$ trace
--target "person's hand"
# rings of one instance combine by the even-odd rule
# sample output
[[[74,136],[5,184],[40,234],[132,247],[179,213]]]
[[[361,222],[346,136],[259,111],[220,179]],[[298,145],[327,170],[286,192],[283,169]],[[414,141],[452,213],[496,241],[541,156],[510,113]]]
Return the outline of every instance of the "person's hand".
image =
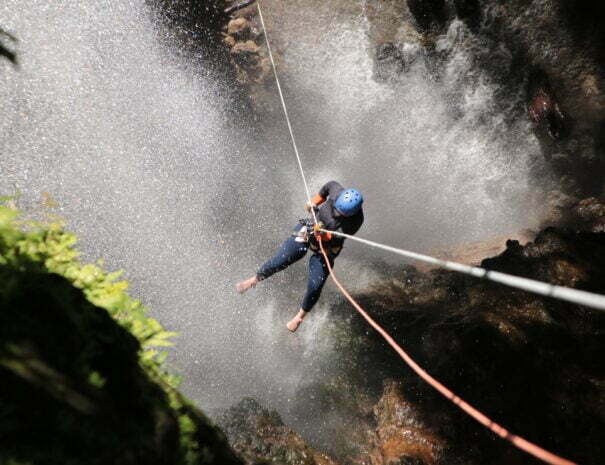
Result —
[[[314,235],[317,240],[321,240],[322,239],[322,235],[321,228],[323,228],[323,224],[320,222],[313,225],[313,231]]]
[[[316,206],[313,203],[309,202],[307,202],[304,207],[307,212],[307,213],[311,213],[312,209]]]

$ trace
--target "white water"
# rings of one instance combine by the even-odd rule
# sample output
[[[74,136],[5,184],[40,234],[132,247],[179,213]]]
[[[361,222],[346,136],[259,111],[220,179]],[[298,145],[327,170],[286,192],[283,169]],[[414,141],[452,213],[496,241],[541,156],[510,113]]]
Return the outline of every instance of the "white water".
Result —
[[[540,158],[538,144],[525,119],[512,125],[505,122],[504,117],[509,108],[498,108],[494,95],[495,88],[486,75],[479,72],[473,62],[473,53],[479,45],[470,41],[462,23],[455,22],[437,44],[437,50],[448,55],[444,76],[438,82],[428,79],[421,57],[395,85],[378,83],[373,80],[366,33],[367,26],[361,17],[338,23],[329,12],[306,9],[291,11],[282,17],[281,28],[271,34],[282,43],[287,44],[284,67],[290,105],[311,178],[317,186],[326,178],[335,177],[362,189],[367,199],[367,221],[362,234],[390,244],[419,250],[486,238],[495,234],[512,233],[535,224],[541,210],[529,173],[531,165]]]
[[[181,333],[172,358],[185,377],[184,389],[205,408],[228,405],[249,394],[286,414],[317,359],[330,356],[330,343],[319,336],[329,313],[326,297],[296,337],[285,332],[284,324],[297,307],[305,285],[304,264],[297,265],[243,298],[233,293],[233,282],[247,276],[279,244],[300,214],[304,195],[283,122],[264,122],[267,139],[253,141],[247,132],[227,125],[222,86],[207,79],[203,63],[180,62],[156,40],[159,33],[150,22],[140,0],[114,1],[76,0],[59,5],[40,0],[5,0],[0,7],[0,24],[19,37],[20,71],[0,61],[1,141],[0,194],[22,191],[21,208],[34,209],[44,191],[52,194],[70,225],[81,237],[80,247],[87,259],[105,258],[108,269],[125,268],[136,295],[140,296],[164,325]],[[366,197],[366,223],[360,235],[389,244],[419,250],[477,240],[535,225],[541,213],[528,171],[539,150],[525,123],[506,124],[494,102],[490,81],[475,70],[459,24],[440,43],[450,56],[443,81],[428,81],[425,68],[419,63],[394,87],[373,81],[365,23],[357,6],[338,18],[327,10],[314,11],[294,2],[289,14],[280,18],[281,28],[271,32],[284,54],[281,71],[312,189],[333,177],[361,189]],[[350,244],[336,269],[355,287],[370,282],[373,273],[362,261],[370,253]],[[449,99],[454,90],[461,97],[460,116],[454,118]]]

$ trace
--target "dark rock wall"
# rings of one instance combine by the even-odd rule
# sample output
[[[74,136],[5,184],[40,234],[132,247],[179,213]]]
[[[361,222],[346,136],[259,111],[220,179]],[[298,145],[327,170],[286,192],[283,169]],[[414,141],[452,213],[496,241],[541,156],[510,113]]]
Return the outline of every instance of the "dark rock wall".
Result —
[[[537,75],[547,80],[552,90],[552,94],[567,117],[568,134],[559,141],[540,134],[545,156],[555,158],[554,167],[561,175],[571,177],[568,189],[580,195],[602,194],[604,169],[603,160],[605,153],[601,144],[603,123],[605,119],[605,77],[602,58],[605,51],[602,28],[604,13],[602,3],[590,1],[570,2],[555,0],[532,1],[484,2],[485,25],[482,31],[505,42],[521,58],[520,71],[528,74],[529,86],[533,85],[533,77]]]
[[[220,44],[222,28],[227,21],[228,16],[224,11],[227,7],[227,2],[223,0],[146,0],[147,3],[157,15],[157,19],[171,32],[172,39],[176,40],[178,45],[189,52],[193,52],[206,59],[210,65],[220,66],[224,60],[224,50],[221,50]]]
[[[403,49],[402,39],[407,45],[415,43],[423,48],[433,74],[432,79],[439,79],[439,55],[434,53],[435,43],[456,18],[462,20],[480,43],[491,51],[486,53],[478,48],[477,63],[501,87],[500,106],[505,118],[525,118],[534,122],[536,135],[540,141],[544,157],[549,160],[562,191],[579,198],[603,194],[603,185],[605,146],[603,132],[605,117],[605,77],[604,68],[605,40],[602,26],[605,15],[602,2],[590,0],[571,2],[560,0],[511,1],[483,0],[450,0],[443,2],[428,0],[409,0],[402,2],[384,0],[368,8],[369,33],[376,50],[377,69],[382,70],[386,63],[395,62],[400,66],[390,66],[386,73],[393,75],[405,73],[406,57],[396,53],[384,54],[385,46]],[[526,96],[522,106],[516,104],[511,108],[511,96],[523,90]],[[504,52],[510,56],[505,73],[497,57]],[[409,28],[411,24],[421,36],[416,38]],[[399,29],[392,26],[393,17],[399,22]]]
[[[233,453],[221,432],[208,421],[204,415],[177,394],[179,405],[174,405],[165,393],[166,388],[150,378],[139,365],[140,346],[138,341],[109,316],[106,310],[92,305],[80,290],[59,275],[37,272],[21,272],[2,266],[0,272],[0,402],[0,463],[32,463],[44,465],[95,464],[196,464],[237,465],[242,463]],[[186,429],[189,444],[181,444]]]
[[[419,30],[423,32],[427,32],[434,28],[440,29],[445,22],[446,17],[445,6],[445,0],[408,0],[408,7],[412,15]]]
[[[512,431],[553,451],[583,464],[600,464],[605,458],[605,448],[600,438],[605,430],[605,373],[601,361],[605,351],[605,313],[443,271],[435,271],[425,274],[409,268],[356,297],[359,301],[429,372],[472,404]],[[400,430],[413,428],[397,447],[405,457],[415,457],[423,463],[507,464],[538,463],[494,436],[446,401],[411,372],[376,333],[368,331],[366,323],[357,315],[350,317],[351,308],[344,302],[334,310],[334,318],[350,319],[348,330],[338,333],[343,341],[341,363],[350,369],[349,381],[342,381],[340,391],[363,392],[369,388],[379,397],[383,387],[375,383],[392,377],[398,381],[384,392],[402,413],[386,421],[379,403],[375,408],[377,428],[373,432],[374,453],[385,448],[385,428]],[[601,233],[578,233],[550,228],[540,233],[533,243],[523,246],[511,240],[502,255],[482,262],[484,267],[544,281],[605,293],[605,236]],[[424,448],[415,447],[419,440]]]
[[[204,73],[209,74],[218,82],[222,83],[220,87],[225,97],[231,98],[232,104],[227,106],[228,110],[239,112],[237,116],[241,118],[246,116],[246,112],[240,109],[248,110],[247,106],[249,89],[238,79],[238,72],[232,60],[229,48],[223,41],[225,28],[231,17],[225,11],[231,3],[227,0],[145,0],[148,5],[156,23],[161,31],[160,40],[166,45],[178,56],[183,56],[186,61],[201,65]]]

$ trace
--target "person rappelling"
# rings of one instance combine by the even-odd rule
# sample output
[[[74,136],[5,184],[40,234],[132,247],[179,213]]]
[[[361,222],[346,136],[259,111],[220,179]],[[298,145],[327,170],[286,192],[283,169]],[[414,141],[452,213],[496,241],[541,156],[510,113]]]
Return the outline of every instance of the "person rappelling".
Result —
[[[277,253],[260,267],[255,276],[236,284],[236,290],[242,294],[259,283],[303,258],[311,248],[312,254],[309,260],[307,289],[298,312],[286,325],[289,331],[295,332],[318,300],[329,274],[329,270],[319,246],[320,239],[332,267],[336,257],[340,254],[345,238],[331,234],[332,231],[353,235],[362,227],[364,219],[362,207],[363,197],[359,191],[351,188],[346,189],[336,181],[330,181],[321,188],[318,194],[305,205],[305,209],[310,213],[314,210],[318,225],[311,219],[303,219],[296,225],[292,234],[283,244]]]

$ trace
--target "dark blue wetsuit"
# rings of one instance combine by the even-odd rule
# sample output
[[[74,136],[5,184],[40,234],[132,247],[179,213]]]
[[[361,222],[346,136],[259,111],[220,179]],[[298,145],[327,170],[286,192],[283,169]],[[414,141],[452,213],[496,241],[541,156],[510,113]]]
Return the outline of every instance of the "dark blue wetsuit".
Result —
[[[329,273],[327,265],[314,237],[306,241],[299,232],[302,224],[298,224],[293,235],[284,242],[277,254],[261,266],[257,274],[258,281],[266,279],[275,273],[284,269],[304,257],[310,248],[313,252],[309,260],[309,270],[307,290],[300,307],[305,311],[310,311],[318,300]],[[356,233],[363,223],[363,214],[361,210],[353,216],[347,217],[341,216],[334,207],[334,203],[344,189],[338,182],[332,181],[325,184],[314,199],[314,203],[321,205],[316,209],[316,215],[319,222],[323,223],[325,230],[342,232],[351,235]],[[332,266],[344,243],[344,238],[334,236],[327,240],[323,238],[324,244]]]

